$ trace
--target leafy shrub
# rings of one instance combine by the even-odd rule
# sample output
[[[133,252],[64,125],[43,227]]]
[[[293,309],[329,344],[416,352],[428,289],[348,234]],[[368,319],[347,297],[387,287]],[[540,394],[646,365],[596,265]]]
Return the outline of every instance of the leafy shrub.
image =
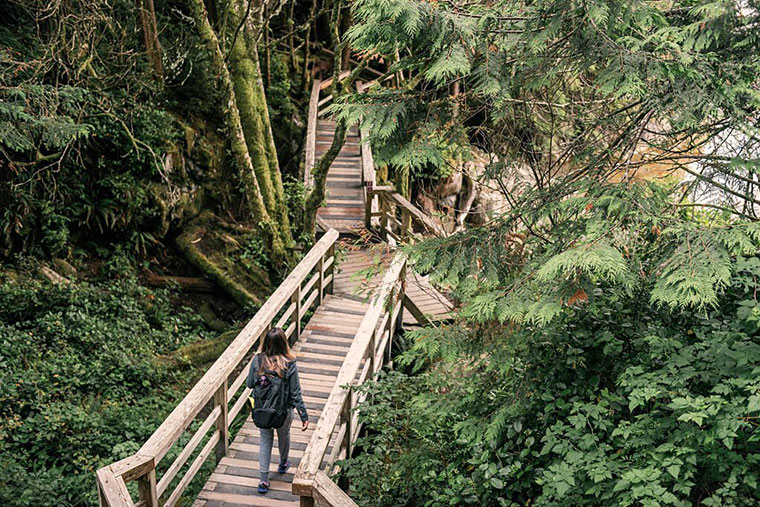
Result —
[[[92,473],[99,467],[130,455],[141,445],[183,394],[182,379],[155,360],[157,356],[204,336],[200,319],[189,312],[176,313],[171,307],[166,293],[148,290],[129,279],[105,285],[81,283],[63,286],[35,283],[22,284],[7,282],[0,286],[0,441],[0,505],[92,505],[97,503]]]
[[[736,272],[718,308],[706,313],[680,312],[674,314],[622,291],[599,288],[595,303],[567,311],[546,327],[526,326],[518,329],[496,326],[417,331],[415,345],[403,358],[409,365],[432,364],[431,368],[415,378],[394,371],[361,388],[371,400],[359,408],[360,416],[370,431],[359,443],[364,452],[346,463],[352,489],[364,505],[432,505],[470,503],[489,505],[535,504],[540,505],[755,505],[760,499],[760,437],[756,422],[760,414],[760,306],[756,298],[760,258],[739,256],[733,263]]]

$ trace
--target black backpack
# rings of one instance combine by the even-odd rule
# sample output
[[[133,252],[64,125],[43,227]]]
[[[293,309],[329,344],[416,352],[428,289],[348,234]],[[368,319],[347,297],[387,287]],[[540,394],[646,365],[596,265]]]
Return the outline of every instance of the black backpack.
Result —
[[[287,418],[288,408],[288,381],[271,370],[267,370],[256,376],[253,390],[252,417],[254,423],[257,427],[267,429],[278,428],[282,426]],[[257,364],[252,366],[257,369]]]

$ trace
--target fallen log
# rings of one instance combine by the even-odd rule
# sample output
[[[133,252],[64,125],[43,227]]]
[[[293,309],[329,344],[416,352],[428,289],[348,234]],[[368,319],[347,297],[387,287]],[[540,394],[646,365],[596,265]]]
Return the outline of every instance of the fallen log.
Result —
[[[184,292],[208,294],[219,292],[218,286],[214,283],[202,277],[194,277],[172,276],[158,275],[151,272],[146,272],[145,283],[148,286],[158,288],[167,288],[178,287]]]

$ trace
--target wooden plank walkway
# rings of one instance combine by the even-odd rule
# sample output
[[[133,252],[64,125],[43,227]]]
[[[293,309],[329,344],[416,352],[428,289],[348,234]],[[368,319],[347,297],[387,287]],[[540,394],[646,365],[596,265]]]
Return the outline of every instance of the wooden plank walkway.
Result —
[[[362,184],[362,165],[359,134],[355,127],[348,131],[345,144],[328,171],[326,194],[326,204],[318,210],[318,216],[341,234],[355,233],[364,227],[365,202],[364,192]],[[335,122],[319,118],[317,122],[315,155],[317,159],[326,152],[332,142],[335,130]]]
[[[336,266],[333,295],[327,295],[310,320],[295,347],[304,400],[310,417],[310,428],[303,433],[296,413],[291,429],[290,470],[285,474],[278,474],[276,470],[279,460],[277,445],[273,447],[270,475],[271,489],[266,495],[259,495],[256,489],[258,485],[258,457],[259,431],[248,418],[230,446],[229,454],[221,460],[193,505],[199,507],[263,506],[278,507],[298,505],[299,499],[290,492],[293,474],[300,461],[362,319],[369,305],[368,292],[377,288],[391,258],[391,251],[366,247],[350,250]],[[440,319],[448,318],[452,305],[422,277],[409,271],[407,275],[407,292],[423,312]],[[417,321],[406,311],[404,318],[405,324],[418,325]],[[363,277],[360,272],[374,265],[371,276]]]
[[[363,302],[367,301],[368,295],[376,289],[392,258],[392,253],[385,245],[379,244],[370,248],[364,247],[360,249],[348,247],[349,251],[336,267],[334,285],[334,294],[350,299]],[[430,284],[429,277],[420,275],[411,270],[407,270],[406,277],[406,294],[419,309],[433,321],[448,320],[451,316],[453,305],[449,300]],[[405,309],[403,323],[412,326],[421,324]]]
[[[328,295],[314,313],[295,346],[304,400],[310,417],[310,428],[303,433],[296,413],[291,429],[290,470],[285,474],[278,474],[279,452],[276,444],[273,449],[270,472],[270,491],[265,495],[258,494],[259,473],[258,468],[259,433],[249,417],[230,445],[228,455],[222,458],[193,505],[197,507],[265,506],[276,507],[299,505],[299,498],[290,492],[293,475],[303,455],[361,321],[369,306],[370,294],[376,290],[391,261],[392,252],[384,245],[353,247],[344,242],[347,254],[335,264],[332,296]],[[318,216],[344,236],[360,234],[364,227],[365,208],[359,133],[353,128],[348,134],[345,145],[328,172],[326,205],[318,210]],[[450,318],[453,305],[430,284],[427,278],[407,270],[406,294],[420,310],[435,321]],[[328,120],[318,119],[315,156],[319,157],[330,147],[336,124]],[[420,324],[406,309],[403,323],[412,327]],[[363,276],[362,271],[374,266],[370,276]]]
[[[293,476],[311,436],[340,369],[368,305],[351,299],[329,294],[316,311],[301,335],[301,339],[295,346],[304,401],[310,418],[310,428],[306,431],[301,431],[300,422],[296,413],[291,429],[290,469],[285,475],[276,472],[279,461],[279,453],[276,443],[272,452],[272,462],[270,470],[270,491],[265,495],[259,495],[256,489],[259,482],[258,461],[259,431],[248,418],[230,446],[229,454],[222,459],[200,493],[194,505],[199,507],[266,506],[276,507],[298,505],[299,499],[290,492]]]

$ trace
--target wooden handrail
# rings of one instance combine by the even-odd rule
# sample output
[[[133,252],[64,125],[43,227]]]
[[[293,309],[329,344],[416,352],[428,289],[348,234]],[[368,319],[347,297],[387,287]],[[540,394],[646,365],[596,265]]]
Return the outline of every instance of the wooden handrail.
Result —
[[[365,209],[365,228],[370,229],[372,225],[372,214],[378,212],[378,200],[371,192],[376,184],[376,174],[371,146],[369,142],[369,133],[365,127],[359,126],[362,172],[362,183],[364,187]],[[363,82],[357,81],[356,85],[358,92],[364,93],[366,87]]]
[[[312,307],[321,303],[325,293],[332,290],[335,242],[339,233],[332,228],[323,235],[255,314],[245,327],[134,456],[99,469],[96,475],[101,505],[111,507],[158,506],[159,498],[167,494],[166,507],[175,505],[190,482],[210,455],[214,455],[217,461],[227,453],[230,424],[245,405],[250,390],[243,386],[249,365],[251,353],[263,335],[276,324],[282,327],[289,321],[286,331],[287,336],[297,338],[301,328],[301,320]],[[198,415],[210,402],[213,408],[164,474],[160,481],[156,482],[156,467],[178,440],[190,427]],[[176,486],[170,490],[170,485],[209,431],[213,431]],[[126,482],[138,480],[139,501],[135,504],[127,491]],[[230,385],[230,377],[242,364],[242,368]],[[242,392],[235,396],[242,386]]]
[[[359,507],[356,503],[336,484],[325,473],[320,471],[315,476],[312,489],[315,498],[321,506],[338,507]]]
[[[315,79],[313,84],[309,103],[307,123],[307,129],[305,145],[304,181],[307,186],[311,180],[311,172],[315,164],[316,138],[316,133],[318,106],[320,89],[320,79]]]
[[[337,432],[332,453],[327,458],[328,471],[341,456],[350,456],[352,446],[359,432],[356,415],[352,415],[351,410],[363,400],[344,387],[348,384],[361,383],[381,368],[385,359],[389,357],[392,338],[402,314],[403,290],[406,260],[402,254],[396,254],[373,296],[372,301],[361,322],[326,403],[316,427],[296,472],[292,486],[293,494],[302,496],[302,505],[313,502],[315,482],[333,435]]]
[[[374,187],[371,194],[379,198],[379,212],[372,212],[366,219],[369,224],[373,217],[379,217],[379,234],[384,241],[393,243],[398,242],[403,242],[417,239],[417,235],[413,231],[413,225],[419,225],[425,232],[438,236],[446,236],[447,234],[444,228],[425,213],[392,188],[388,186]]]

